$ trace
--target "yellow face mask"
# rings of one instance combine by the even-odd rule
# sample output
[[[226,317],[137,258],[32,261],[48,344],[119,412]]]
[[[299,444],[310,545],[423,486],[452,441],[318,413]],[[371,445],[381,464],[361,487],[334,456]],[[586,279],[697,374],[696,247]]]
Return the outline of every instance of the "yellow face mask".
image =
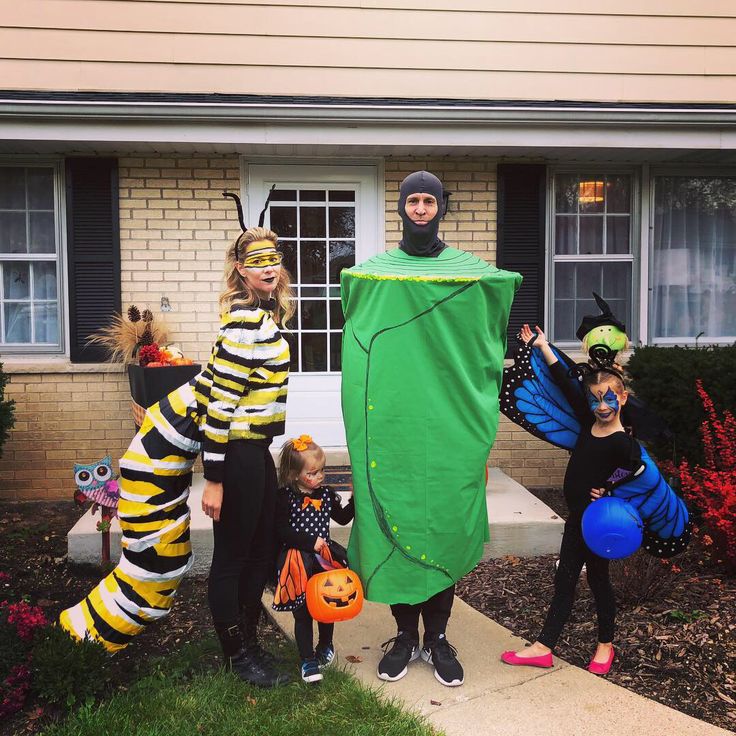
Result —
[[[262,268],[279,265],[282,261],[282,254],[275,252],[247,255],[243,262],[243,266],[247,268]]]

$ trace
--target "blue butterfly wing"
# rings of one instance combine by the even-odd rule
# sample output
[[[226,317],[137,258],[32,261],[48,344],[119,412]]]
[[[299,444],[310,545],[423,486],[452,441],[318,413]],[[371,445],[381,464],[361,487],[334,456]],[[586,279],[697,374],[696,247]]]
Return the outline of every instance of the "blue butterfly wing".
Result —
[[[611,494],[628,502],[637,509],[645,525],[643,548],[657,557],[668,557],[683,551],[689,542],[692,526],[687,508],[683,500],[669,485],[665,480],[656,464],[642,446],[641,450],[642,468],[639,473],[630,475],[619,484],[613,487]]]
[[[533,435],[556,446],[569,450],[574,448],[580,432],[580,425],[564,394],[556,384],[543,357],[539,352],[526,345],[520,345],[514,356],[514,364],[504,370],[503,383],[500,396],[501,411],[511,420]],[[570,359],[552,346],[553,350],[560,361],[567,365],[571,365]],[[571,378],[572,385],[579,385],[575,378]]]

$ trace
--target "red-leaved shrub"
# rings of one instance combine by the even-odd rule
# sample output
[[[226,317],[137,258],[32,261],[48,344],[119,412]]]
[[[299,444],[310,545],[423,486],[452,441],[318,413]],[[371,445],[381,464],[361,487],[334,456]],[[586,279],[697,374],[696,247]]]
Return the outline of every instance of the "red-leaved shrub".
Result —
[[[736,570],[736,419],[732,413],[726,410],[720,419],[711,399],[699,379],[695,384],[707,417],[700,426],[705,460],[703,465],[692,466],[684,459],[678,467],[682,491],[701,514],[703,523],[712,537],[714,554],[725,562],[731,570]]]

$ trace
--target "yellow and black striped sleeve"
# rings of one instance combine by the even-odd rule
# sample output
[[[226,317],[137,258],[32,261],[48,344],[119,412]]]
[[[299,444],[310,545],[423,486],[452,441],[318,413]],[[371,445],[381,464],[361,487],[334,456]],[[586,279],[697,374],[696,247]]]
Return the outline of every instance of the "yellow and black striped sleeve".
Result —
[[[233,414],[241,399],[248,391],[249,377],[252,371],[264,363],[270,356],[260,347],[270,338],[270,330],[263,330],[267,315],[262,309],[235,310],[224,318],[214,346],[208,367],[212,380],[203,431],[203,462],[205,479],[222,483],[224,460]]]

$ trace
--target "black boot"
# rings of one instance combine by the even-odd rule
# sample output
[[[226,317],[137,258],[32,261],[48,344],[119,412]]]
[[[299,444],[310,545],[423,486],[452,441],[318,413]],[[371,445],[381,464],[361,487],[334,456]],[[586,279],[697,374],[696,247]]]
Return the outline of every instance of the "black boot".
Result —
[[[247,651],[266,665],[272,668],[277,667],[279,663],[276,657],[261,646],[258,640],[258,628],[263,609],[259,601],[256,605],[241,605],[239,622],[240,628],[243,638],[244,645]]]
[[[267,665],[244,647],[243,638],[238,624],[215,624],[215,629],[222,648],[226,667],[230,669],[243,681],[259,687],[269,688],[285,682],[286,678]]]

